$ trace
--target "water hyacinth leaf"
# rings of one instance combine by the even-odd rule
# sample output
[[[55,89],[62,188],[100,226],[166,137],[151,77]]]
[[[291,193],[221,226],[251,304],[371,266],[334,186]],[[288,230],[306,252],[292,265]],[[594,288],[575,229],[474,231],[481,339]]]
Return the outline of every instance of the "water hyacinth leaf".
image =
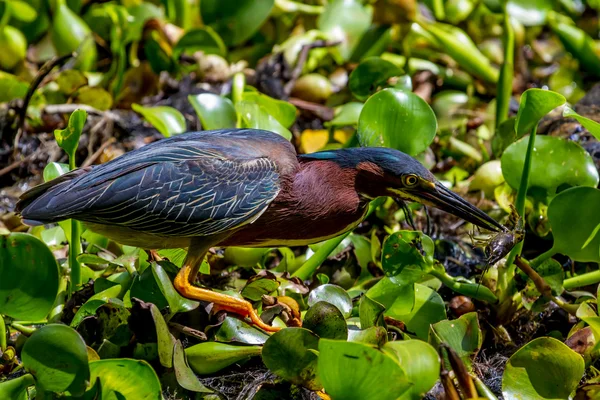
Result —
[[[519,137],[531,131],[545,115],[557,107],[563,105],[566,101],[565,97],[555,92],[535,88],[526,90],[522,95],[515,125],[516,132]]]
[[[389,236],[384,242],[382,250],[382,267],[387,276],[394,276],[399,275],[407,266],[414,266],[426,271],[431,268],[434,262],[433,256],[434,252],[434,243],[430,238],[419,231],[398,231]]]
[[[319,343],[319,375],[326,392],[335,400],[361,400],[365,399],[376,400],[396,400],[409,389],[411,385],[405,372],[395,359],[380,351],[370,346],[360,343],[321,339]]]
[[[134,103],[131,107],[136,112],[140,114],[165,137],[170,137],[175,134],[179,134],[185,132],[187,128],[185,118],[179,111],[171,107],[165,106],[145,107]]]
[[[57,295],[59,286],[59,268],[53,254],[43,242],[32,235],[21,233],[12,233],[0,236],[0,314],[7,315],[16,319],[37,321],[45,318],[50,311]]]
[[[237,115],[232,102],[228,99],[212,93],[204,93],[196,95],[189,95],[188,98],[200,120],[202,124],[203,129],[208,130],[230,128],[235,128],[237,121]]]
[[[112,96],[109,92],[102,88],[98,87],[91,87],[87,86],[80,89],[77,93],[75,100],[78,104],[83,104],[88,105],[98,110],[102,111],[106,111],[110,109],[113,105],[113,100]]]
[[[263,348],[260,346],[237,346],[223,343],[213,342],[203,342],[185,349],[185,353],[189,365],[195,373],[202,375],[212,374],[239,362],[261,354]]]
[[[490,83],[496,83],[499,75],[499,71],[491,65],[490,60],[484,56],[466,33],[460,28],[450,25],[437,22],[435,23],[420,23],[421,27],[425,29],[436,41],[438,45],[447,54],[455,60],[462,69]]]
[[[600,123],[590,119],[582,116],[578,114],[570,107],[566,106],[563,111],[563,117],[574,118],[585,128],[597,139],[600,140]]]
[[[279,287],[279,283],[274,277],[272,278],[256,275],[248,280],[245,285],[241,292],[241,294],[243,297],[252,301],[260,301],[263,295],[267,295],[273,293]]]
[[[14,18],[24,22],[31,22],[35,20],[38,15],[35,9],[25,1],[16,0],[12,0],[5,3],[11,10],[11,17],[15,17]]]
[[[150,312],[155,325],[157,338],[157,349],[160,362],[165,368],[172,368],[173,354],[175,341],[173,337],[170,333],[166,322],[156,305],[150,303]]]
[[[71,322],[70,326],[75,328],[87,317],[95,315],[98,308],[106,303],[108,301],[100,299],[94,300],[89,300],[80,307],[77,311]]]
[[[173,351],[173,360],[172,362],[176,378],[179,385],[188,390],[199,393],[213,393],[213,391],[205,386],[200,382],[187,363],[184,350],[181,343],[178,339],[175,343]]]
[[[501,157],[506,148],[517,140],[517,136],[515,128],[516,121],[516,117],[511,117],[501,123],[496,131],[492,140],[492,148],[493,154],[497,157]]]
[[[220,36],[227,46],[233,46],[241,44],[253,36],[259,29],[269,16],[274,5],[274,0],[205,0],[200,3],[201,18],[203,22],[213,28]]]
[[[427,340],[429,330],[431,325],[443,320],[446,318],[445,304],[438,293],[426,286],[416,283],[414,285],[414,299],[408,298],[398,298],[384,314],[405,323],[407,331],[415,334],[420,340]]]
[[[414,287],[413,283],[401,285],[398,280],[385,276],[366,292],[366,295],[375,301],[382,304],[387,310],[399,298],[405,299],[405,303],[409,299],[410,301],[406,306],[410,311],[414,304]]]
[[[557,137],[544,135],[536,137],[531,166],[531,171],[529,179],[529,188],[537,187],[546,191],[549,196],[555,194],[561,185],[576,186],[587,186],[594,187],[598,184],[599,176],[591,156],[580,145],[575,142]],[[504,152],[501,159],[502,171],[507,183],[515,189],[519,188],[527,151],[530,136],[527,136],[510,145]]]
[[[414,93],[393,89],[385,89],[369,97],[360,114],[358,126],[358,139],[361,146],[384,147],[393,148],[414,156],[424,151],[434,139],[437,128],[437,123],[434,112],[426,102]]]
[[[506,5],[506,12],[513,18],[525,26],[540,26],[545,24],[546,22],[548,12],[553,8],[554,3],[549,0],[509,0]]]
[[[28,400],[28,387],[33,386],[35,383],[34,377],[30,374],[25,374],[23,376],[5,381],[0,384],[0,398],[6,399],[17,400]]]
[[[440,360],[437,352],[432,346],[425,342],[418,340],[406,340],[400,341],[387,342],[382,349],[389,354],[397,357],[399,365],[403,366],[409,380],[413,384],[407,393],[406,393],[399,399],[406,400],[410,399],[417,400],[422,399],[427,392],[433,387],[439,378],[440,364]]]
[[[387,331],[384,327],[378,326],[374,326],[369,328],[361,330],[355,329],[348,329],[348,342],[355,342],[367,344],[379,347],[383,346],[387,341]]]
[[[379,57],[372,57],[364,60],[354,69],[350,75],[348,83],[349,88],[353,95],[360,100],[365,100],[380,87],[387,86],[388,79],[405,74],[402,68],[398,67],[394,64]]]
[[[359,307],[359,313],[361,328],[365,329],[369,328],[373,326],[384,326],[383,314],[386,308],[381,304],[373,300],[366,295],[361,297]]]
[[[352,311],[352,301],[349,295],[342,287],[331,284],[325,284],[313,289],[310,293],[308,299],[308,305],[311,307],[320,301],[325,301],[337,307],[345,318],[349,318]]]
[[[97,330],[99,336],[119,347],[124,347],[130,342],[132,334],[129,329],[128,320],[131,314],[129,310],[116,302],[110,302],[99,307],[96,312],[98,325]]]
[[[469,185],[469,190],[482,190],[487,198],[493,198],[495,188],[502,184],[505,180],[502,173],[501,162],[500,160],[492,160],[480,166],[475,173]]]
[[[18,98],[22,98],[26,95],[28,88],[28,84],[17,79],[17,77],[11,77],[6,77],[0,78],[0,102],[4,103],[9,102],[13,100]]]
[[[253,102],[260,105],[268,114],[272,116],[283,126],[288,129],[292,126],[296,119],[296,107],[289,102],[276,99],[258,92],[249,91],[242,93],[242,100],[245,101]]]
[[[334,127],[353,126],[358,124],[360,114],[364,105],[363,103],[355,102],[350,102],[335,108],[334,118],[330,121],[324,123],[326,127]]]
[[[88,80],[82,71],[72,70],[66,70],[61,72],[56,79],[59,89],[62,93],[68,96],[72,94],[78,89],[88,84]]]
[[[169,303],[163,294],[155,278],[151,268],[146,268],[142,273],[134,277],[132,285],[129,294],[131,298],[136,298],[142,301],[155,304],[159,309],[163,309],[169,306]]]
[[[43,171],[43,177],[45,183],[56,178],[70,171],[68,164],[55,162],[52,162],[47,164]]]
[[[53,12],[52,24],[50,30],[51,38],[58,55],[63,56],[77,51],[77,68],[83,71],[90,71],[95,67],[97,59],[97,51],[92,31],[89,27],[75,12],[70,9],[65,0],[56,0]]]
[[[27,41],[23,34],[17,28],[3,24],[0,28],[0,45],[3,50],[0,54],[0,68],[6,70],[12,70],[23,64],[27,50]]]
[[[566,50],[579,60],[581,67],[590,73],[596,76],[600,76],[600,57],[596,51],[596,45],[593,39],[583,30],[576,26],[567,18],[553,12],[549,16],[549,24],[552,30],[558,37]]]
[[[600,205],[600,190],[590,187],[578,187],[568,189],[558,194],[551,202],[548,209],[548,218],[553,230],[554,243],[553,248],[556,252],[567,255],[575,261],[588,262],[600,262],[600,216],[598,212]]]
[[[290,131],[286,128],[275,118],[266,111],[266,109],[259,104],[252,102],[244,100],[236,102],[235,106],[236,110],[242,118],[244,127],[251,128],[268,130],[277,133],[287,139],[291,139],[292,135]]]
[[[227,316],[215,334],[215,340],[222,342],[234,342],[252,345],[260,345],[265,343],[269,336],[261,331],[239,319]]]
[[[482,334],[479,326],[478,317],[476,312],[472,312],[463,315],[459,318],[455,320],[444,320],[432,325],[429,334],[429,343],[437,348],[440,344],[444,343],[451,347],[463,361],[468,368],[470,368],[472,361],[479,351],[482,343]]]
[[[161,400],[162,398],[160,382],[153,368],[146,361],[123,358],[117,359],[106,359],[90,362],[91,382],[95,382],[99,378],[102,392],[100,400],[117,399],[127,399],[132,398],[150,400]]]
[[[470,15],[477,4],[476,2],[469,0],[450,0],[445,3],[445,21],[446,21],[453,25],[457,25],[466,19]]]
[[[344,340],[348,339],[348,327],[343,315],[337,307],[325,301],[320,301],[309,308],[305,315],[303,322],[303,327],[313,332],[321,338]]]
[[[367,31],[371,23],[372,17],[372,10],[364,5],[358,0],[334,0],[327,3],[324,12],[317,18],[317,26],[319,30],[327,34],[332,41],[340,41],[339,49],[343,60],[348,60],[359,43],[361,38]]]
[[[154,276],[156,282],[162,293],[169,305],[171,313],[186,312],[196,309],[200,304],[196,301],[190,300],[180,295],[175,289],[168,275],[163,267],[163,263],[166,267],[168,262],[164,261],[151,263],[151,270]],[[172,268],[176,268],[171,264]]]
[[[296,81],[291,94],[295,97],[308,101],[318,103],[324,103],[332,95],[334,90],[331,81],[326,77],[317,73],[311,73],[302,76]]]
[[[526,398],[545,399],[567,399],[576,388],[584,373],[585,367],[583,358],[561,342],[551,337],[539,337],[528,343],[511,356],[507,363],[502,380],[502,393],[505,399],[514,400]]]
[[[78,146],[80,137],[86,121],[87,115],[86,111],[77,108],[70,116],[68,126],[62,130],[55,130],[54,134],[57,144],[68,154],[70,159],[73,158]]]
[[[318,361],[319,357],[313,352],[318,348],[319,340],[318,336],[306,329],[302,328],[289,328],[278,331],[268,339],[263,348],[262,357],[263,361],[269,370],[284,379],[295,384],[301,385],[312,390],[319,390],[323,387],[317,375]]]
[[[199,27],[189,30],[178,40],[176,45],[173,47],[173,51],[176,58],[183,52],[187,51],[191,53],[201,51],[205,54],[216,54],[222,57],[225,57],[227,52],[227,48],[217,33],[211,28],[207,26],[205,27]]]
[[[90,379],[90,370],[88,363],[86,344],[83,339],[73,328],[59,324],[50,324],[36,330],[26,342],[22,351],[22,359],[24,367],[35,376],[37,385],[47,391],[58,392],[68,391],[75,395],[80,395],[85,391],[87,384]]]

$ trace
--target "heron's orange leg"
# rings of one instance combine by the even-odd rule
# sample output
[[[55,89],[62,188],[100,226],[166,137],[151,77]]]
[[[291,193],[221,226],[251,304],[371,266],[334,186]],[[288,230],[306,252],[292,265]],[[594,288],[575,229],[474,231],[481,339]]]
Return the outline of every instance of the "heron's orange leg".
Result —
[[[254,324],[265,331],[275,332],[281,328],[268,325],[261,320],[250,302],[228,295],[197,287],[192,284],[195,280],[202,260],[204,257],[205,252],[192,254],[191,247],[188,255],[174,282],[175,287],[181,295],[187,298],[201,301],[212,302],[221,309],[235,313],[245,317],[249,317]]]

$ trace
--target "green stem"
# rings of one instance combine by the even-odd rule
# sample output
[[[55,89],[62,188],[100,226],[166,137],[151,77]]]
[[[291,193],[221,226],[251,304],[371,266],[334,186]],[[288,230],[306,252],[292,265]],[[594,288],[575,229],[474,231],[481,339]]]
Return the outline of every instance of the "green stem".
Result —
[[[26,326],[16,323],[12,322],[14,323],[11,323],[11,327],[19,331],[27,336],[29,336],[37,329],[34,327],[30,327]]]
[[[83,252],[80,238],[81,234],[81,226],[80,222],[72,219],[71,222],[71,239],[69,245],[69,261],[71,284],[69,288],[69,297],[75,290],[75,288],[81,284],[81,265],[77,259],[77,256]],[[76,169],[75,154],[69,154],[69,164],[70,170]]]
[[[495,126],[497,131],[500,124],[508,118],[509,107],[512,94],[512,88],[514,72],[513,70],[514,60],[514,52],[515,42],[514,31],[510,21],[509,14],[504,10],[504,29],[503,33],[504,55],[504,61],[501,68],[499,77],[496,107],[496,117]]]
[[[245,76],[242,72],[238,72],[233,76],[232,83],[232,100],[235,105],[242,100],[244,89],[246,82]],[[236,127],[241,129],[242,125],[242,117],[240,113],[236,112],[237,116],[237,120]]]
[[[2,17],[1,15],[0,20],[0,31],[4,30],[3,29],[8,23],[10,19],[11,13],[11,8],[8,4],[8,2],[5,2],[4,4]]]
[[[275,0],[275,7],[285,12],[298,12],[306,14],[318,15],[322,14],[325,8],[324,6],[312,5],[305,4],[298,2],[290,0]]]
[[[7,348],[6,330],[6,326],[3,318],[1,314],[0,316],[0,353],[3,353]]]
[[[554,249],[554,247],[552,247],[552,248],[545,252],[541,254],[532,260],[530,262],[531,267],[536,270],[543,262],[549,259],[557,253]]]
[[[586,273],[573,277],[564,280],[563,284],[564,290],[571,290],[576,288],[595,284],[600,283],[600,270],[590,272]]]
[[[452,290],[456,292],[472,298],[494,304],[498,302],[498,298],[486,287],[479,284],[462,282],[457,281],[455,278],[449,275],[442,269],[435,268],[428,272],[431,275],[437,278]]]

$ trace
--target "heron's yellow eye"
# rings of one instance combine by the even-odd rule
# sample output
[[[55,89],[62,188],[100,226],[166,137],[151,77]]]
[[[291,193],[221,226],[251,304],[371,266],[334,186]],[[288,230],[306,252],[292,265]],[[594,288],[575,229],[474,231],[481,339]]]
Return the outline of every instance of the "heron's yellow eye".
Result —
[[[413,174],[408,174],[410,175],[404,175],[403,178],[403,182],[405,186],[410,187],[415,186],[419,181],[418,177],[417,176]]]

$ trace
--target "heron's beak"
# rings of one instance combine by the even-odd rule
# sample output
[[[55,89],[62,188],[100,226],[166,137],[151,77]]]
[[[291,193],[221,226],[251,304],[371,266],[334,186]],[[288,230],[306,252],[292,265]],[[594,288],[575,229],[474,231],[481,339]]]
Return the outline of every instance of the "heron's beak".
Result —
[[[429,204],[433,206],[463,219],[466,221],[485,229],[496,232],[505,231],[509,230],[482,211],[468,202],[452,191],[447,188],[439,182],[431,183],[431,187],[425,190],[421,189],[416,195],[424,200],[424,204]]]

